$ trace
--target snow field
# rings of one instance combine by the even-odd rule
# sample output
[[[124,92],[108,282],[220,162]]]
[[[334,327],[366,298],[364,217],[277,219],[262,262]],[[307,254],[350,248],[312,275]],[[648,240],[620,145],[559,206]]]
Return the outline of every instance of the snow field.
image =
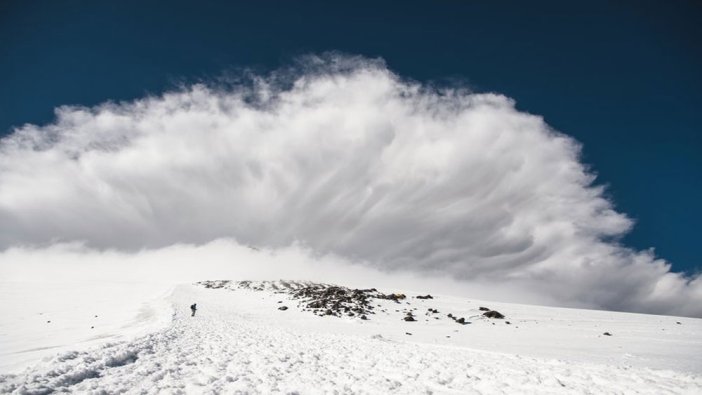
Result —
[[[686,319],[684,324],[674,324],[680,332],[658,339],[663,346],[651,345],[650,333],[657,319],[676,320],[672,317],[647,316],[501,304],[490,305],[506,314],[512,325],[474,317],[471,324],[462,326],[447,320],[423,320],[424,315],[417,313],[418,322],[405,323],[393,309],[404,305],[380,300],[381,309],[392,310],[387,315],[379,311],[368,321],[347,318],[319,317],[299,310],[287,296],[266,291],[210,289],[189,285],[177,286],[169,299],[175,311],[170,327],[132,340],[113,343],[82,351],[64,352],[16,375],[0,376],[0,392],[22,394],[61,391],[82,393],[401,393],[702,393],[702,378],[695,354],[699,349],[700,320]],[[464,309],[467,314],[478,307],[466,307],[466,299],[439,297],[426,301],[410,300],[406,308],[434,307],[443,312]],[[615,336],[598,338],[594,329],[586,331],[601,314],[612,315],[608,326]],[[550,310],[562,313],[557,324],[550,323],[543,315]],[[646,367],[659,354],[664,369]],[[628,348],[630,357],[618,360],[619,346]],[[535,337],[531,344],[525,341],[530,332],[546,332],[542,337]],[[188,305],[198,302],[198,314],[191,318]],[[580,321],[569,321],[568,312],[581,317]],[[638,336],[625,341],[627,329]],[[520,344],[528,353],[511,350]],[[542,357],[553,353],[560,353],[562,358]],[[280,305],[290,306],[286,312],[277,310]],[[598,342],[610,342],[606,346],[594,347]],[[549,337],[555,346],[547,347]],[[579,343],[571,340],[582,336]],[[622,363],[631,359],[635,364]]]
[[[49,358],[59,352],[82,350],[109,342],[132,339],[168,326],[172,317],[171,302],[167,298],[174,286],[165,284],[109,281],[89,282],[45,282],[0,282],[0,366],[0,373],[16,372],[36,363],[45,357]]]

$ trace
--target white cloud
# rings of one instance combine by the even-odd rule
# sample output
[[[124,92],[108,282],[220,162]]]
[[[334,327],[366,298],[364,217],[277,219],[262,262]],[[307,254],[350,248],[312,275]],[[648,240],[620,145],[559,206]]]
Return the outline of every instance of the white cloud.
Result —
[[[702,285],[699,277],[687,278],[670,272],[669,265],[649,252],[632,251],[613,242],[631,227],[631,220],[616,212],[579,159],[579,143],[550,129],[540,117],[517,111],[509,98],[495,94],[473,94],[460,90],[438,90],[400,79],[379,62],[348,58],[308,59],[302,71],[255,78],[253,84],[220,89],[197,85],[181,91],[121,104],[106,104],[94,108],[60,107],[55,124],[43,126],[26,125],[0,142],[0,248],[82,240],[90,248],[135,252],[144,248],[154,252],[175,244],[205,244],[220,238],[233,238],[247,245],[279,250],[299,241],[315,254],[330,254],[385,270],[433,274],[471,282],[524,289],[556,303],[636,311],[702,316]],[[0,259],[7,261],[8,249]]]

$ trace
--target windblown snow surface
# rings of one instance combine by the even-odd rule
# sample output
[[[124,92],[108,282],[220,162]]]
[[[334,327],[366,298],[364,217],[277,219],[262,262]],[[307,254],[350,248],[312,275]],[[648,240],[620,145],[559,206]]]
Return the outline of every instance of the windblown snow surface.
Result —
[[[44,337],[3,325],[1,392],[22,394],[75,393],[656,393],[702,393],[702,319],[494,303],[433,294],[433,299],[419,299],[420,294],[398,290],[381,290],[388,293],[403,292],[407,297],[401,300],[369,299],[374,311],[364,321],[357,316],[320,316],[312,313],[304,300],[294,299],[289,289],[302,283],[278,282],[246,283],[222,282],[216,290],[199,284],[177,285],[168,295],[142,306],[128,326],[102,328],[97,322],[92,325],[109,343],[70,341],[76,349],[56,346],[59,351],[43,350],[44,358],[36,362],[18,356],[29,354],[39,357],[29,346],[52,343],[52,325],[62,325],[62,320],[89,314],[83,311],[57,313],[28,304],[23,319],[44,324]],[[484,305],[507,316],[503,319],[492,319],[482,316]],[[197,302],[198,312],[192,317],[188,306]],[[408,311],[417,319],[413,323],[403,320]],[[467,323],[459,324],[447,314],[464,319]],[[150,328],[151,333],[140,333],[133,328]],[[47,316],[56,317],[50,325],[44,321]]]

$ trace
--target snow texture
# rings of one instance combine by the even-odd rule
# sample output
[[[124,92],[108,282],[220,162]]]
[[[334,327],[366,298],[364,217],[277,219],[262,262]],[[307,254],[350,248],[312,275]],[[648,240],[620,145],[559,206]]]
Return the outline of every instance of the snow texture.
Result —
[[[230,285],[212,290],[199,285],[179,285],[168,298],[174,309],[171,326],[132,340],[110,343],[84,350],[64,352],[46,359],[20,373],[0,375],[0,393],[45,394],[56,392],[87,393],[478,393],[702,393],[700,319],[695,319],[491,303],[490,307],[507,315],[505,320],[488,319],[479,313],[485,302],[433,295],[433,299],[419,299],[408,291],[406,301],[374,300],[375,312],[367,322],[356,317],[319,317],[304,310],[282,287]],[[412,310],[418,322],[406,322],[401,319],[404,310]],[[446,314],[462,317],[471,324],[459,325]],[[199,308],[195,317],[191,317],[189,306],[196,301]]]

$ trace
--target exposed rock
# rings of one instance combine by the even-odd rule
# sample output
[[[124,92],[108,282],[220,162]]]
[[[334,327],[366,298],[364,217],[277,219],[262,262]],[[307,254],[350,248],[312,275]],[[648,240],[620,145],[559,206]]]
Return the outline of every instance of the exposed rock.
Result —
[[[484,313],[482,315],[488,318],[502,319],[506,317],[505,316],[497,311],[492,310]]]
[[[418,321],[412,311],[417,311],[417,307],[412,307],[405,294],[397,293],[383,294],[374,288],[362,289],[352,289],[334,285],[300,281],[202,281],[197,284],[206,288],[215,289],[223,288],[232,290],[243,289],[255,291],[269,291],[279,294],[287,294],[290,298],[295,299],[298,309],[302,311],[308,311],[318,316],[357,317],[361,320],[369,320],[370,315],[375,313],[374,309],[378,308],[387,314],[393,310],[389,310],[377,300],[390,300],[399,304],[404,300],[409,306],[401,311],[396,309],[404,321],[411,322]],[[428,308],[426,315],[440,314],[438,309]],[[418,299],[435,299],[431,294],[417,296]],[[280,311],[287,310],[289,306],[279,306]],[[448,313],[448,317],[456,321],[458,318]],[[278,305],[284,303],[282,299],[277,301]],[[437,315],[433,319],[440,319]]]
[[[284,311],[288,309],[288,307],[286,306],[282,306],[277,309],[283,311]]]
[[[381,299],[392,300],[399,303],[399,300],[406,298],[404,294],[383,294],[378,292],[376,288],[364,289],[352,289],[336,286],[317,284],[309,284],[295,289],[291,293],[292,297],[307,303],[305,307],[315,310],[320,309],[332,310],[331,314],[325,312],[326,315],[330,315],[341,316],[341,315],[365,317],[360,319],[368,319],[368,315],[374,314],[375,303],[372,303],[373,299]]]
[[[205,281],[198,283],[209,289],[217,289],[226,287],[230,282],[225,280],[221,280],[217,281]]]
[[[383,299],[392,300],[398,303],[399,303],[400,300],[404,300],[406,297],[406,295],[398,293],[389,294],[385,294],[379,293],[378,294],[373,297],[375,297],[379,299]]]
[[[606,336],[612,336],[612,334],[608,332],[604,332],[603,335]]]
[[[492,310],[486,307],[481,307],[483,306],[479,307],[479,310],[482,311],[489,311]]]

